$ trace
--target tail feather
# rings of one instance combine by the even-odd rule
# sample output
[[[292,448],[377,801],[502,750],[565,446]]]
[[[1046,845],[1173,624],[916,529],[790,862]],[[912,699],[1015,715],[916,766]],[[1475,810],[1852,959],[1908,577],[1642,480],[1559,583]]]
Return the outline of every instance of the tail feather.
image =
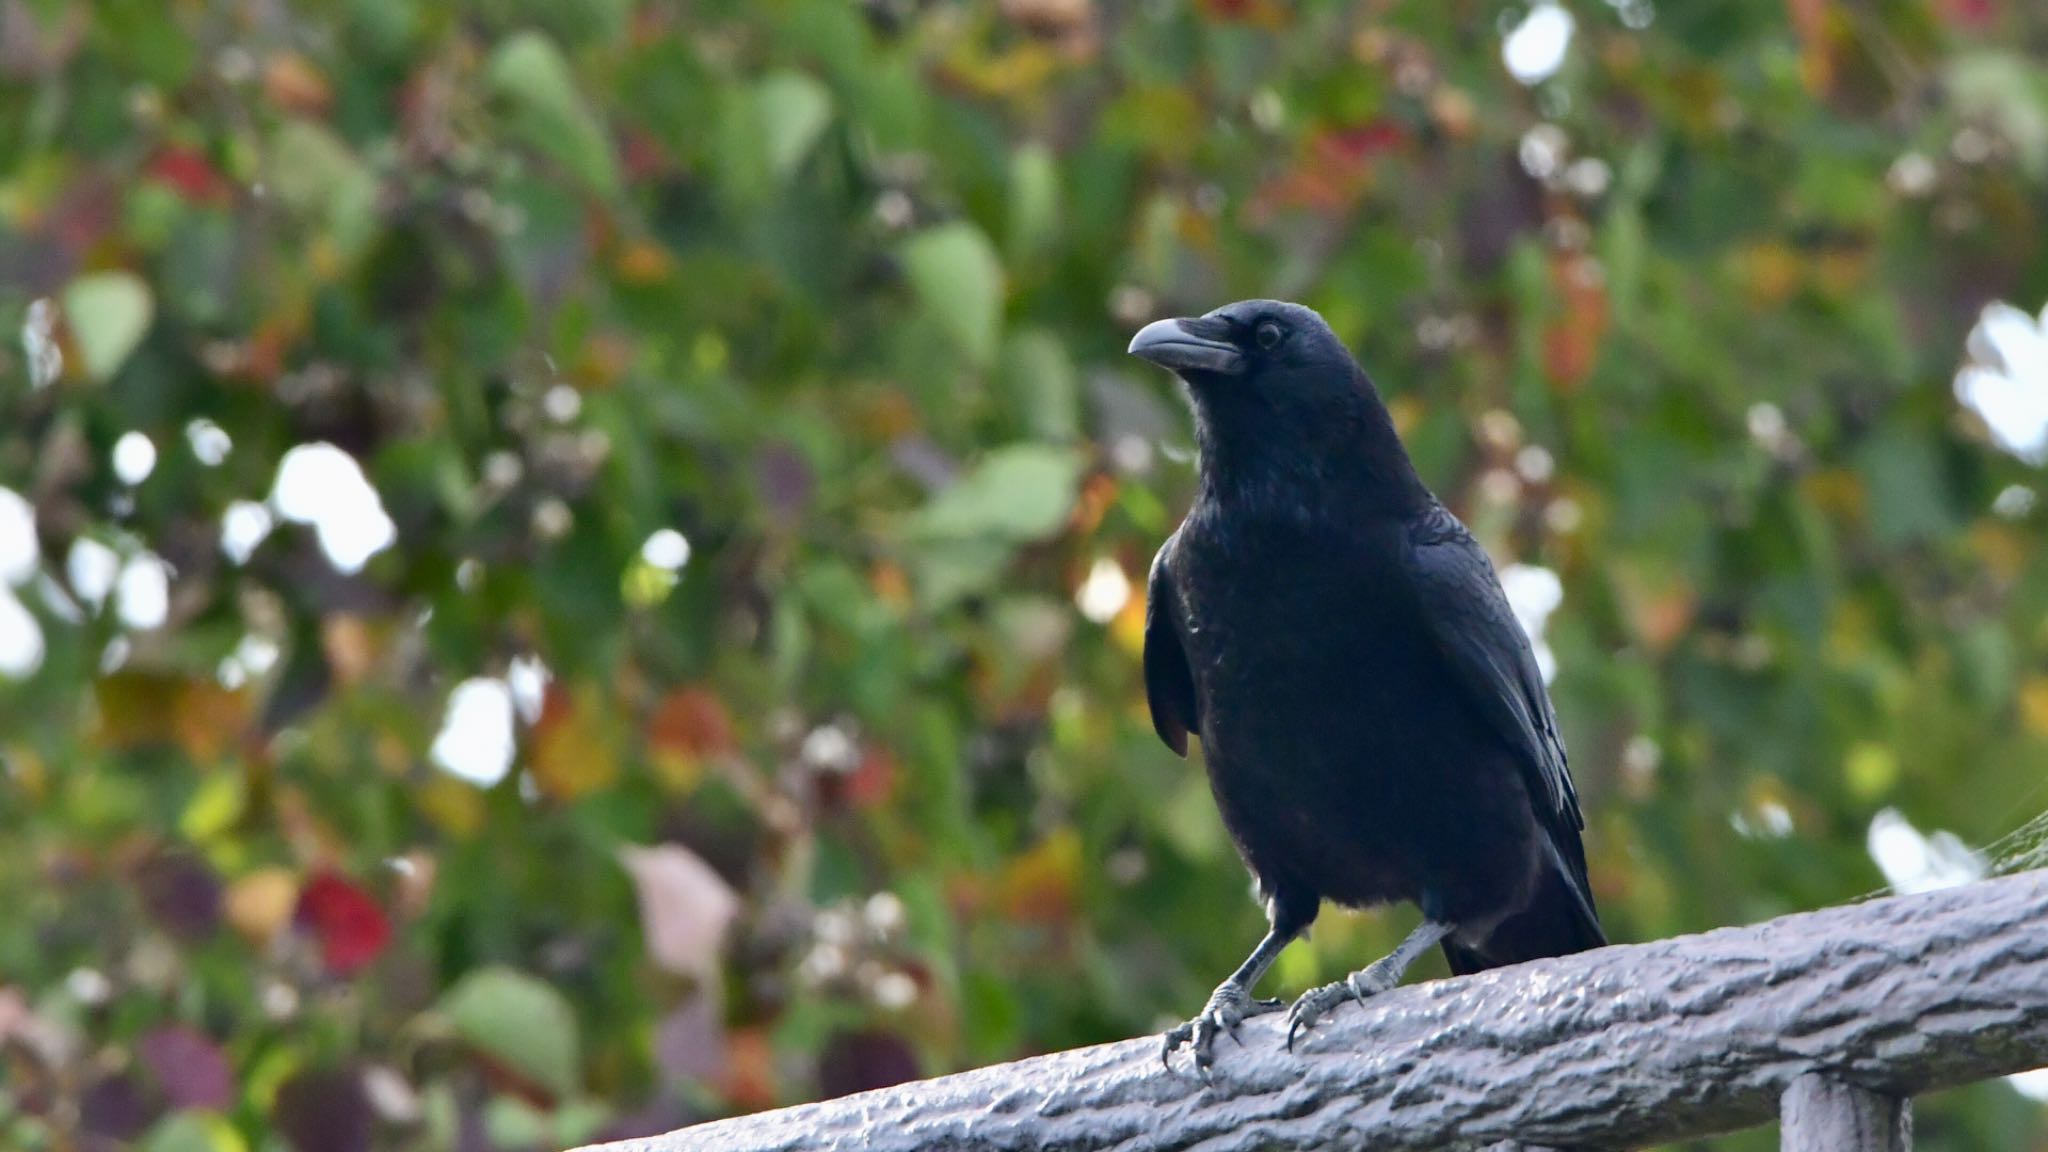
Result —
[[[1446,937],[1441,946],[1453,975],[1464,975],[1535,959],[1571,954],[1603,946],[1608,942],[1597,920],[1590,894],[1582,887],[1583,867],[1574,870],[1560,857],[1556,857],[1527,906],[1500,922],[1478,947],[1469,947]]]

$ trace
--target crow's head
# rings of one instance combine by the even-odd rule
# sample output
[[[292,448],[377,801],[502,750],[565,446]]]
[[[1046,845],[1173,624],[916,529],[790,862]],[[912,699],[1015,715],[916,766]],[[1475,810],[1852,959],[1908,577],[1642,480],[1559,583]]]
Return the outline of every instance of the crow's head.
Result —
[[[1137,332],[1128,352],[1173,371],[1186,383],[1194,408],[1205,477],[1262,486],[1262,481],[1279,481],[1299,498],[1302,484],[1323,488],[1348,476],[1399,500],[1415,499],[1420,487],[1376,390],[1320,314],[1301,305],[1273,300],[1247,300],[1223,306],[1201,317],[1159,320]]]
[[[1261,393],[1268,403],[1282,403],[1290,397],[1309,401],[1324,393],[1355,393],[1357,369],[1349,353],[1319,314],[1299,304],[1269,300],[1246,300],[1221,307],[1201,317],[1158,320],[1139,331],[1129,345],[1129,352],[1173,371],[1189,384],[1199,404],[1211,399],[1227,402],[1231,394]]]

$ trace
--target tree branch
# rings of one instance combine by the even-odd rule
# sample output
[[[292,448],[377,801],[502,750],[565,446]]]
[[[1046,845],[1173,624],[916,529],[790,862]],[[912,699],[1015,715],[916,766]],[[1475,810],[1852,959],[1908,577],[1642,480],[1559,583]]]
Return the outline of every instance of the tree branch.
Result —
[[[1114,1149],[1423,1149],[1517,1141],[1560,1146],[1622,1146],[1683,1139],[1771,1121],[1783,1095],[1803,1073],[1894,1099],[2048,1064],[2048,872],[2034,872],[1929,894],[1883,899],[1727,929],[1401,988],[1363,1007],[1345,1007],[1286,1053],[1277,1016],[1247,1022],[1242,1049],[1224,1041],[1212,1083],[1160,1068],[1158,1037],[1133,1039],[610,1145],[607,1152],[709,1150]]]

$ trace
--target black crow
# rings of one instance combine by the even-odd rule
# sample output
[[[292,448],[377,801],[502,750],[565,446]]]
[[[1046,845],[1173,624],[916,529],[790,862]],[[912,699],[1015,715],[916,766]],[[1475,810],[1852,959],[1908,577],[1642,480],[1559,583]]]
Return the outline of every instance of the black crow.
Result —
[[[1418,477],[1375,387],[1318,314],[1294,303],[1254,300],[1143,327],[1128,351],[1178,374],[1191,397],[1200,462],[1197,494],[1182,524],[1159,550],[1151,570],[1142,668],[1156,732],[1179,755],[1199,735],[1215,801],[1267,908],[1271,930],[1194,1019],[1166,1034],[1164,1056],[1185,1043],[1206,1071],[1218,1035],[1280,1002],[1252,1000],[1250,991],[1290,940],[1308,930],[1324,898],[1356,908],[1410,900],[1426,918],[1392,953],[1343,981],[1309,991],[1292,1005],[1288,1042],[1339,1003],[1391,989],[1417,956],[1439,942],[1456,975],[1604,945],[1587,879],[1578,802],[1538,664],[1484,550]]]

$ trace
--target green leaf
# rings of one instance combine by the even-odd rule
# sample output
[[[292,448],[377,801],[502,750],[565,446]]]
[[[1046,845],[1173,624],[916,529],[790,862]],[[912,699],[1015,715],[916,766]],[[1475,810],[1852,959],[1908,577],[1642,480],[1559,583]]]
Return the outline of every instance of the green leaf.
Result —
[[[377,183],[373,174],[343,141],[318,123],[291,119],[280,126],[272,137],[265,159],[265,184],[278,201],[294,212],[323,218],[338,247],[346,254],[359,252],[374,233]]]
[[[63,291],[63,307],[86,371],[92,379],[103,382],[113,377],[129,358],[149,328],[153,317],[153,298],[144,280],[130,272],[119,270],[87,274],[72,281]]]
[[[507,105],[508,125],[525,143],[547,155],[597,191],[608,195],[617,191],[618,177],[615,159],[601,123],[577,89],[569,64],[555,43],[542,33],[528,30],[509,37],[495,50],[488,69],[490,89]]]
[[[756,92],[756,108],[771,170],[779,178],[787,178],[809,154],[830,122],[832,114],[831,96],[823,84],[808,74],[792,71],[777,71],[762,78]]]
[[[1958,55],[1946,68],[1947,87],[1954,105],[1967,119],[1991,123],[2017,156],[2022,170],[2037,178],[2048,169],[2048,78],[2022,54],[2008,51],[1982,51]]]
[[[1078,492],[1082,461],[1077,451],[1038,444],[1017,444],[989,452],[968,475],[938,494],[913,519],[913,534],[926,538],[983,539],[1019,543],[1049,538],[1065,524]]]
[[[1897,546],[1941,535],[1951,524],[1945,486],[1939,463],[1927,441],[1899,428],[1886,426],[1858,450],[1857,461],[1867,491],[1871,532],[1885,546]]]
[[[196,1110],[183,1110],[167,1116],[150,1130],[138,1146],[140,1152],[246,1152],[248,1145],[238,1131],[222,1116],[208,1111]]]
[[[1012,258],[1042,250],[1057,236],[1059,221],[1059,177],[1056,158],[1050,148],[1035,140],[1020,146],[1011,157],[1008,241]]]
[[[999,395],[1012,418],[1034,437],[1054,441],[1071,441],[1079,435],[1079,388],[1076,371],[1064,344],[1052,331],[1036,328],[1017,332],[1004,343],[998,378]]]
[[[1002,267],[994,247],[979,229],[963,220],[935,226],[907,240],[901,253],[912,288],[921,303],[978,368],[991,362],[998,344],[1004,287]]]
[[[1065,525],[1078,493],[1082,459],[1077,451],[1036,444],[1020,444],[992,451],[968,475],[940,493],[910,520],[910,536],[916,545],[915,566],[919,596],[927,609],[935,609],[995,584],[1021,544],[1051,537]]]
[[[563,1098],[574,1093],[580,1077],[577,1022],[566,1000],[550,985],[524,973],[501,967],[490,967],[468,974],[443,997],[440,1010],[452,1021],[456,1034],[468,1045],[502,1067]]]

